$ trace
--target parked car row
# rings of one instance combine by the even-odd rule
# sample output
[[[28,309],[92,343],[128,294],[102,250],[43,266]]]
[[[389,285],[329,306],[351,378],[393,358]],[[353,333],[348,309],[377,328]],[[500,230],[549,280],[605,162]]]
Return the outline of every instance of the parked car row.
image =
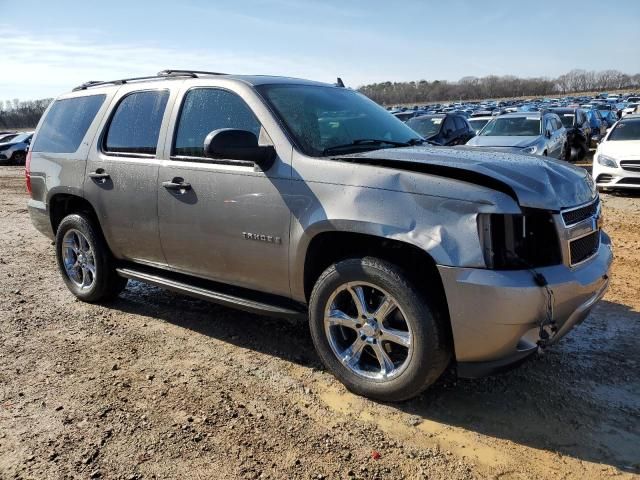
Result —
[[[403,107],[388,108],[394,115],[405,122],[428,115],[455,114],[465,118],[477,136],[497,116],[515,113],[553,112],[558,115],[566,131],[566,144],[562,152],[562,158],[571,161],[583,160],[591,148],[595,148],[611,127],[623,116],[640,111],[640,95],[630,93],[623,95],[611,95],[603,93],[596,96],[569,96],[561,98],[543,98],[527,100],[508,100],[498,101],[490,100],[476,102],[424,105],[411,108]],[[551,148],[543,148],[540,154],[550,155]],[[548,129],[542,125],[540,135],[548,135]],[[414,124],[423,123],[415,120]],[[556,130],[551,128],[551,134]],[[470,144],[475,145],[476,141]]]

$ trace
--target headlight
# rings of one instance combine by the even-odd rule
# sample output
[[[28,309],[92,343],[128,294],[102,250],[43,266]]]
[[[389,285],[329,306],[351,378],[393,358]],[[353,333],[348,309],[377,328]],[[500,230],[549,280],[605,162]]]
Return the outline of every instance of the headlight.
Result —
[[[521,269],[555,265],[562,263],[559,238],[551,213],[546,211],[530,209],[523,214],[478,214],[478,229],[486,266],[492,269]]]
[[[597,156],[597,162],[601,165],[612,168],[618,168],[618,166],[617,162],[614,158],[600,154],[598,155]]]
[[[523,154],[524,153],[529,154],[535,154],[537,150],[538,149],[536,145],[533,145],[522,149]]]

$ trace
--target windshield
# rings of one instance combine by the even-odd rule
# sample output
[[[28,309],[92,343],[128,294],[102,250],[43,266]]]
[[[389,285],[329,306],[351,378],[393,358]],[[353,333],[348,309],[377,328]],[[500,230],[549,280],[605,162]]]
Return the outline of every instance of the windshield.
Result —
[[[640,119],[634,119],[632,120],[626,120],[620,121],[610,134],[607,141],[619,141],[640,140]]]
[[[268,102],[294,138],[295,142],[304,153],[310,156],[328,156],[327,149],[343,145],[351,144],[360,139],[374,139],[399,143],[405,143],[418,138],[417,134],[385,109],[363,95],[349,89],[333,87],[302,85],[290,85],[276,84],[255,87]],[[352,146],[354,151],[381,148],[391,145],[356,144]]]
[[[440,130],[442,124],[444,120],[444,116],[440,116],[436,117],[418,117],[410,119],[407,123],[408,126],[421,135],[426,138],[436,135]]]
[[[559,114],[562,123],[565,128],[569,128],[573,126],[574,118],[574,114]]]
[[[470,118],[472,119],[468,119],[468,121],[471,126],[476,132],[477,134],[489,121],[489,119],[478,119]]]
[[[537,136],[541,134],[540,123],[540,118],[535,116],[528,117],[526,116],[516,116],[512,117],[498,117],[491,121],[479,134],[481,136]]]

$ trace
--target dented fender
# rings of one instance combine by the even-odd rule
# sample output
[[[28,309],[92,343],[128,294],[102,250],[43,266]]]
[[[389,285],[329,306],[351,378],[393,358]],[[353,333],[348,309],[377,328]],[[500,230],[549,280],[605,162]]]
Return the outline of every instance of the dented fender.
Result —
[[[290,258],[292,294],[298,300],[304,300],[304,268],[307,249],[313,239],[319,234],[329,232],[351,232],[404,242],[417,247],[429,254],[437,265],[473,267],[484,267],[484,259],[477,229],[477,214],[482,213],[521,213],[518,204],[508,193],[465,181],[409,171],[384,169],[378,166],[328,160],[310,159],[301,156],[294,164],[291,201],[292,221],[290,235]]]

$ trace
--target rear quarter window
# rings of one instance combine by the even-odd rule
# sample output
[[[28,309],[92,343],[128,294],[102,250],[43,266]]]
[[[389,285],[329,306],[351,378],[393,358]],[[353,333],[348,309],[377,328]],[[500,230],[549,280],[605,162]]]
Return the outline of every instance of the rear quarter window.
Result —
[[[32,150],[34,152],[65,153],[73,153],[77,151],[88,129],[105,99],[107,95],[95,95],[56,100],[49,110],[37,134]]]

